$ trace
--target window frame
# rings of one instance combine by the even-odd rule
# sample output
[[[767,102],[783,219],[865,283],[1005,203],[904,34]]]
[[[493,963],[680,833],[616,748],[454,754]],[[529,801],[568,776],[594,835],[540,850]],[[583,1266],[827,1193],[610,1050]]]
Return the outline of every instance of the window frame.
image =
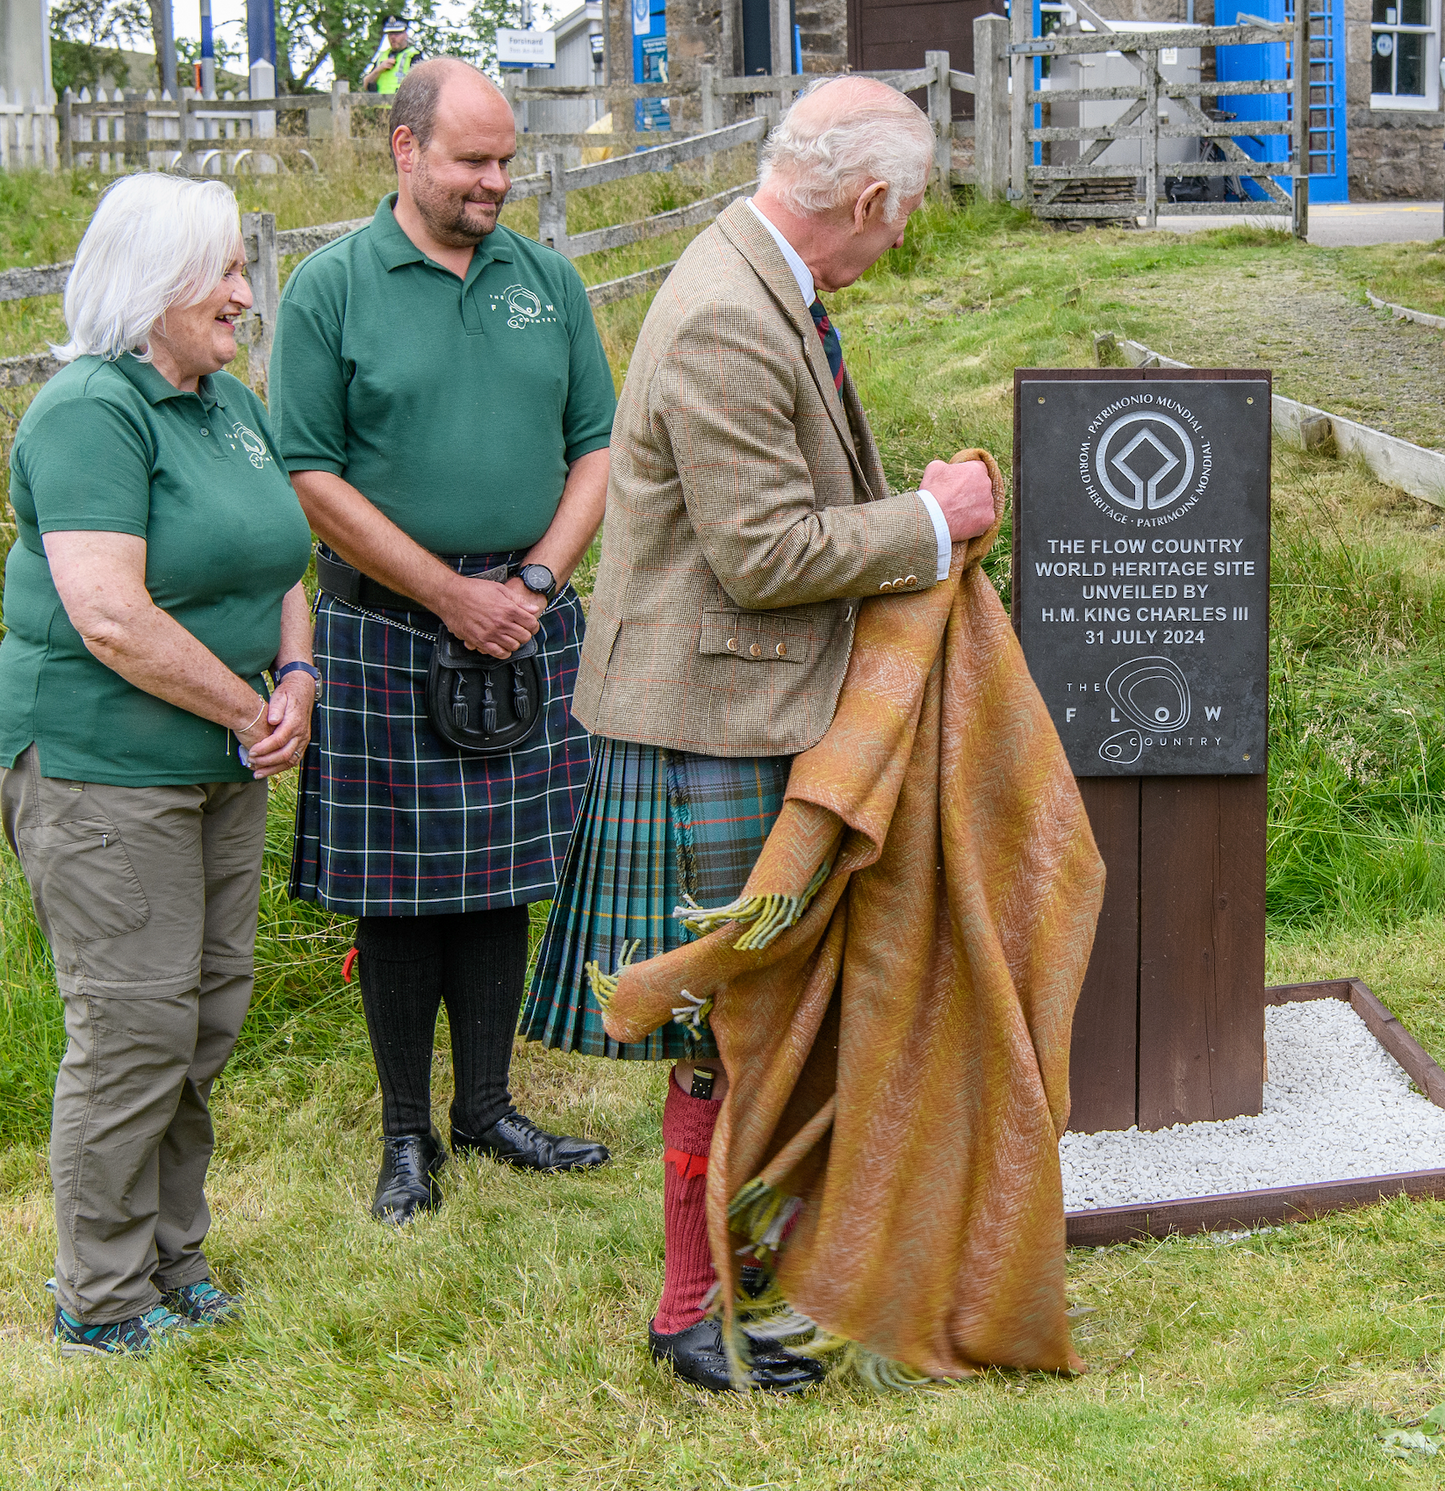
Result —
[[[1421,95],[1370,92],[1370,108],[1375,111],[1435,112],[1441,108],[1439,69],[1441,54],[1441,21],[1442,0],[1426,0],[1430,20],[1424,25],[1370,21],[1369,40],[1369,63],[1373,86],[1373,68],[1378,35],[1388,34],[1397,39],[1401,35],[1422,35],[1426,38],[1424,65],[1425,92]],[[1398,66],[1398,40],[1396,40],[1392,63],[1392,76]],[[1397,16],[1400,7],[1396,0]]]

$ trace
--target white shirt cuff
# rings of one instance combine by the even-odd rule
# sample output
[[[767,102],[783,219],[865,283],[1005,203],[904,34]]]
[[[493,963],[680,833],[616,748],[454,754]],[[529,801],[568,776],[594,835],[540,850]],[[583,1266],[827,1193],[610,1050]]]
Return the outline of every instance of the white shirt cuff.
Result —
[[[940,506],[933,494],[925,489],[919,489],[917,494],[922,501],[933,524],[937,545],[937,566],[936,581],[942,581],[948,577],[951,562],[952,542],[948,527]]]

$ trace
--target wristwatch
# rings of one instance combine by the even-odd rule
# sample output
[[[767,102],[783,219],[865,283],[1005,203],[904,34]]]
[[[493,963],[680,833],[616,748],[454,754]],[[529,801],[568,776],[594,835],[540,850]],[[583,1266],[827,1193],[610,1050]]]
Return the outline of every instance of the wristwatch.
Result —
[[[543,596],[546,602],[550,603],[556,591],[556,578],[548,567],[539,563],[529,563],[521,566],[518,572],[518,576],[526,588],[533,593]]]
[[[282,666],[273,673],[273,679],[278,684],[283,677],[289,673],[298,670],[306,673],[313,679],[316,685],[316,699],[320,699],[322,695],[324,686],[321,672],[310,664],[297,660],[288,663]]]

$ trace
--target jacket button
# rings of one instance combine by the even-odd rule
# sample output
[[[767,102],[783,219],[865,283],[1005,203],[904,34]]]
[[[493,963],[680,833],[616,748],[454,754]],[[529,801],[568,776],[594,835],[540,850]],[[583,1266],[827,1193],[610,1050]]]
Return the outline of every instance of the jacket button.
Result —
[[[726,646],[729,651],[735,653],[737,650],[737,639],[729,637],[726,641]]]
[[[750,654],[756,658],[761,656],[761,646],[755,643],[750,646]]]
[[[913,586],[917,584],[917,576],[909,574],[905,580],[905,584],[909,586]]]
[[[895,577],[893,584],[894,588],[900,587],[904,585],[905,581],[903,577]]]
[[[787,656],[785,644],[781,642],[777,644],[776,653],[779,658],[784,658]]]
[[[893,583],[886,581],[880,583],[879,588],[880,591],[891,591]]]

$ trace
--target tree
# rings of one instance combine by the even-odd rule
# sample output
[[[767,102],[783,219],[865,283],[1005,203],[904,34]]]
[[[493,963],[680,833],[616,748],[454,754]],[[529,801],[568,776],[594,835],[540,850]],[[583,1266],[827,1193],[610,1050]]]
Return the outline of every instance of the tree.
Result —
[[[150,6],[144,0],[61,0],[50,9],[52,82],[58,94],[67,89],[95,88],[104,74],[119,81],[127,79],[128,69],[122,47],[148,35],[151,28]]]
[[[365,0],[277,0],[278,87],[287,92],[307,91],[329,60],[333,74],[358,89],[382,43],[381,23],[398,8],[379,9]],[[438,14],[438,0],[414,0],[406,9],[411,35],[428,56],[453,55],[485,68],[495,68],[495,35],[498,27],[520,24],[521,0],[474,0],[462,26],[452,26]]]

